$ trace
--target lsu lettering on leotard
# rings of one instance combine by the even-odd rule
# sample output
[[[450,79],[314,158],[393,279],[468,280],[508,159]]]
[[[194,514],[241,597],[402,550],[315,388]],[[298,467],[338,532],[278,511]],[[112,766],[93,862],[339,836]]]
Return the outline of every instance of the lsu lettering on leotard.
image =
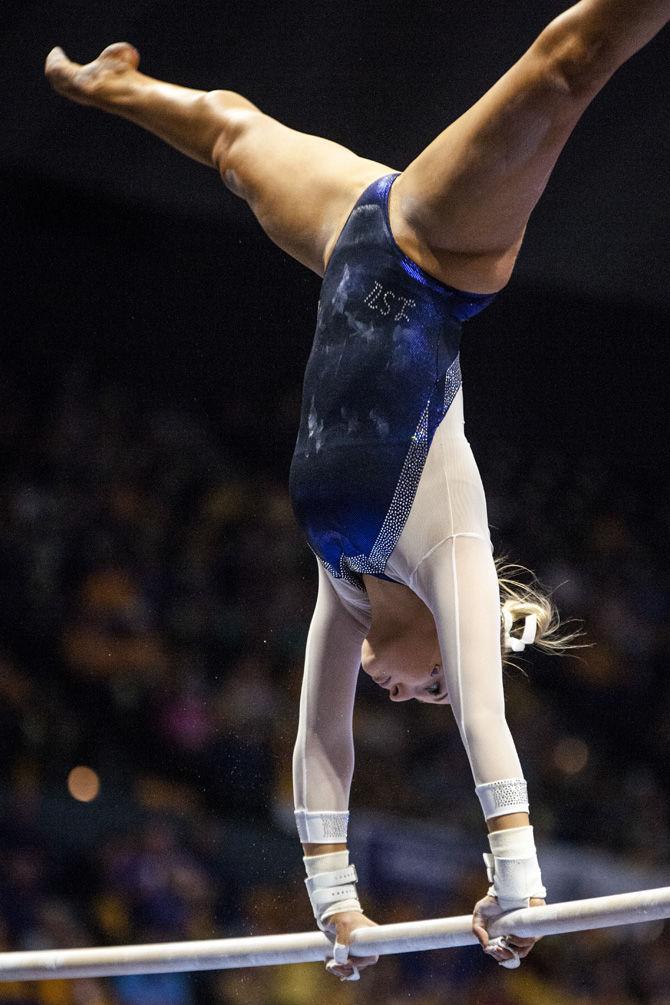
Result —
[[[362,572],[390,580],[383,570],[406,522],[434,434],[461,385],[459,358],[462,323],[487,307],[495,295],[469,293],[452,288],[430,276],[404,254],[394,241],[388,217],[388,194],[397,173],[382,176],[361,193],[338,239],[323,278],[315,336],[304,379],[300,425],[290,470],[289,489],[294,512],[310,546],[330,575],[362,589]]]

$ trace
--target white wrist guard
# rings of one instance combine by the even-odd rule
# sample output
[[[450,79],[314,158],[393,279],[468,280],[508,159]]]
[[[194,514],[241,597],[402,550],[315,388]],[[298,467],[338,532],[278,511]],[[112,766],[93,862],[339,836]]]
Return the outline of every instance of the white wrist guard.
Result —
[[[349,864],[349,851],[343,851],[317,856],[305,856],[303,859],[307,873],[306,886],[316,921],[320,929],[325,931],[327,921],[332,915],[345,911],[353,911],[362,912],[356,889],[357,876],[355,867]]]
[[[518,812],[529,812],[527,784],[524,778],[508,778],[477,785],[475,790],[481,804],[485,819]]]
[[[484,859],[490,884],[488,895],[497,897],[500,907],[505,911],[529,906],[530,897],[546,899],[546,889],[543,885],[533,837],[533,826],[528,826],[491,832],[488,836],[492,854],[484,853]]]

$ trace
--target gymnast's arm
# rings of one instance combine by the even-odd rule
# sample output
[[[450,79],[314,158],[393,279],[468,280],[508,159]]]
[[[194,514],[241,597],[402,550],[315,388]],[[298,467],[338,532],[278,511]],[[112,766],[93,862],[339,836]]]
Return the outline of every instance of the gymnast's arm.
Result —
[[[473,910],[473,930],[483,948],[504,967],[515,967],[530,951],[536,939],[519,937],[512,933],[514,950],[488,938],[487,923],[501,912],[523,906],[540,906],[546,897],[530,822],[527,788],[516,747],[506,720],[502,677],[500,597],[497,573],[486,526],[478,527],[470,514],[470,530],[450,533],[427,554],[415,572],[415,587],[432,611],[437,628],[446,682],[452,707],[471,766],[476,789],[489,830],[490,852],[483,853],[490,885],[487,896],[478,901]],[[453,481],[449,484],[449,502],[463,513],[468,511],[463,485]]]
[[[528,905],[529,899],[544,896],[530,824],[527,788],[517,750],[506,719],[502,668],[500,591],[489,530],[485,495],[479,471],[465,433],[459,396],[437,430],[431,462],[426,467],[400,542],[397,559],[406,571],[408,585],[431,611],[437,632],[445,686],[469,761],[475,786],[490,833],[488,837],[495,863],[485,862],[496,874],[494,885],[503,902]],[[526,861],[519,869],[519,883],[508,871],[508,859]]]
[[[317,559],[318,575],[318,595],[307,637],[298,730],[293,759],[294,794],[298,827],[305,846],[346,844],[349,793],[354,765],[354,751],[352,725],[354,700],[361,655],[361,646],[367,632],[365,621],[347,608],[337,594],[321,563]]]
[[[293,775],[296,824],[304,848],[308,890],[319,928],[335,932],[337,944],[347,947],[352,930],[374,924],[364,916],[357,898],[355,872],[348,860],[347,837],[349,795],[354,766],[353,709],[363,641],[370,625],[366,616],[345,604],[339,597],[321,563],[318,559],[318,595],[307,638],[297,737],[293,757]],[[358,971],[375,962],[377,957],[357,957],[355,968],[347,960],[347,951],[343,948],[341,960],[337,958],[327,966],[337,977],[356,979]]]
[[[414,586],[434,614],[450,702],[469,760],[478,795],[490,829],[528,824],[528,806],[525,782],[516,747],[506,720],[502,670],[500,600],[498,580],[488,531],[470,510],[467,529],[451,532],[422,559],[413,575]],[[450,495],[457,508],[468,510],[467,495],[460,484],[449,480]],[[457,447],[452,445],[450,453],[453,460]]]

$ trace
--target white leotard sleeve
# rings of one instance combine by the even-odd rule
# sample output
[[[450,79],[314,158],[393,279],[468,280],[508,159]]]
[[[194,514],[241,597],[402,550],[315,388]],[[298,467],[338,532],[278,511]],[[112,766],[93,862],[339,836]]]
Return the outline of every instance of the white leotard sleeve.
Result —
[[[485,496],[479,472],[464,430],[462,388],[435,433],[407,523],[386,568],[387,574],[407,584],[431,608],[437,629],[444,673],[452,708],[470,763],[477,792],[486,818],[510,812],[528,811],[527,792],[520,761],[506,720],[502,673],[500,593],[489,531]]]
[[[305,843],[346,842],[349,796],[354,764],[354,751],[352,731],[353,708],[362,644],[370,625],[369,606],[365,593],[343,583],[338,585],[342,598],[321,563],[318,559],[318,595],[307,638],[300,706],[299,724],[293,759],[293,780],[296,820],[301,841]]]

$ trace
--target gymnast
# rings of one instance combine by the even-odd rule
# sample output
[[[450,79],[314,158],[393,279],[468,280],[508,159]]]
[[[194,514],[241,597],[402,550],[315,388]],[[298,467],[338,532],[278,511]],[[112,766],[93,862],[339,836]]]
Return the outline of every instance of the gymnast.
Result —
[[[449,126],[401,172],[356,154],[336,143],[289,129],[234,91],[195,91],[140,74],[138,52],[128,42],[114,43],[87,65],[74,64],[58,46],[47,56],[45,72],[55,90],[76,102],[126,117],[220,174],[225,185],[248,204],[266,233],[279,247],[323,278],[314,343],[306,368],[299,431],[288,480],[292,505],[318,565],[318,594],[307,640],[298,734],[293,761],[297,829],[304,849],[307,889],[317,923],[335,944],[326,968],[341,980],[353,980],[377,958],[349,955],[351,931],[374,923],[363,914],[347,849],[348,800],[354,762],[352,723],[354,693],[360,668],[396,701],[412,699],[452,705],[488,830],[489,851],[484,858],[490,886],[473,911],[473,930],[485,952],[507,968],[517,967],[537,940],[510,935],[489,940],[486,926],[504,910],[545,903],[523,771],[505,717],[501,660],[532,642],[554,651],[568,642],[551,601],[536,589],[511,582],[493,556],[482,484],[464,429],[459,347],[463,322],[485,308],[509,281],[529,219],[564,145],[583,112],[618,67],[651,39],[670,18],[670,0],[581,0],[550,23],[516,64],[469,110]]]

